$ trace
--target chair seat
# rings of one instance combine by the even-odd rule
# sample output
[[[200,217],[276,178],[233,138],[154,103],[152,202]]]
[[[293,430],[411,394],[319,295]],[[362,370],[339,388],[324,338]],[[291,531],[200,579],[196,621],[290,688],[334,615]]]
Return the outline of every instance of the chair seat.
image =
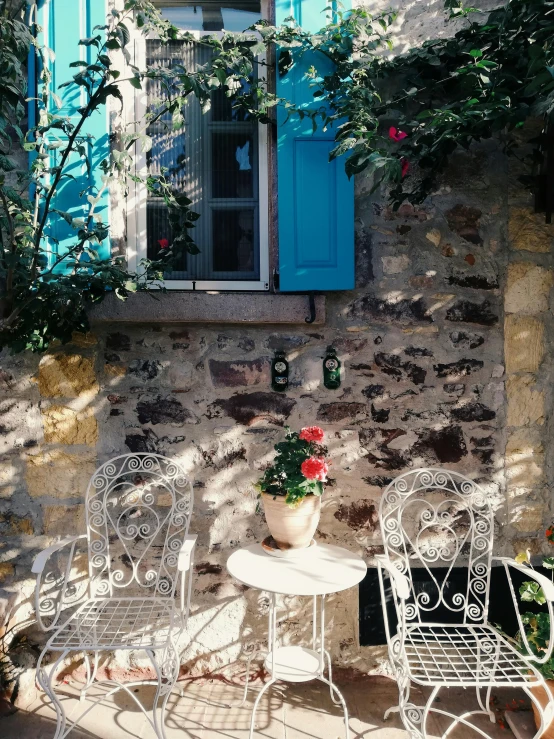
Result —
[[[414,682],[424,685],[450,685],[473,686],[482,685],[509,686],[522,686],[537,682],[538,678],[529,662],[490,626],[426,625],[408,626],[405,643],[405,651],[409,676]]]
[[[90,599],[84,602],[68,621],[54,632],[48,643],[47,648],[60,651],[65,649],[90,650],[145,648],[158,649],[166,646],[175,627],[173,621],[173,600],[129,598],[108,598],[106,599]]]

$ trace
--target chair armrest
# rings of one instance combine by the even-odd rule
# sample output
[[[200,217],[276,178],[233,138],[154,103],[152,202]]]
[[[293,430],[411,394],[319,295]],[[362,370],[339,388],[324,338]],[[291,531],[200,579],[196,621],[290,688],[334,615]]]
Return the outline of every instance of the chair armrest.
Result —
[[[385,570],[394,583],[397,595],[402,600],[408,599],[410,595],[410,587],[409,582],[405,575],[402,573],[394,566],[386,555],[377,555],[375,558],[379,566]]]
[[[39,553],[33,562],[32,571],[36,576],[35,597],[35,613],[38,625],[44,631],[50,631],[57,626],[64,608],[75,605],[83,596],[82,592],[75,599],[75,594],[70,592],[68,601],[66,599],[76,544],[80,539],[87,539],[87,535],[77,535],[63,540],[52,545]],[[55,584],[60,587],[56,597],[49,593],[41,599],[41,589],[44,571],[47,562],[52,554],[66,547],[70,547],[67,565],[61,577]],[[49,613],[53,612],[52,620],[49,626],[45,624],[42,618],[46,611]],[[45,578],[48,584],[49,577],[48,572]]]
[[[513,600],[519,628],[519,633],[521,640],[527,651],[527,658],[532,661],[538,664],[544,664],[551,658],[554,647],[554,613],[552,604],[554,603],[554,584],[542,574],[537,572],[531,568],[519,563],[512,558],[504,557],[492,557],[492,561],[497,561],[503,564],[506,571]],[[523,622],[517,604],[517,600],[512,580],[509,573],[508,567],[512,567],[523,573],[540,585],[546,598],[550,624],[550,632],[547,649],[543,652],[542,657],[537,656],[533,651],[529,643]]]
[[[80,539],[87,538],[87,535],[80,535],[78,536],[73,536],[56,543],[41,551],[36,557],[33,563],[31,572],[34,574],[39,574],[43,572],[45,565],[51,554]]]
[[[506,557],[492,557],[492,560],[501,562],[506,566],[510,566],[520,571],[530,578],[539,583],[543,591],[547,601],[554,602],[554,583],[542,574],[537,572],[531,568],[519,563],[514,559]]]
[[[190,570],[192,562],[192,556],[197,540],[197,535],[187,535],[184,540],[179,552],[178,563],[178,568],[182,573]]]

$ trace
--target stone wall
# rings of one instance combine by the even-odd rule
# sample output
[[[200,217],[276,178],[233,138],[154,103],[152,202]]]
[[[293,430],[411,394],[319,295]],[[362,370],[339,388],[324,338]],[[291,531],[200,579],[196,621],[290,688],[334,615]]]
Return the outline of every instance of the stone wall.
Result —
[[[548,465],[551,394],[548,381],[552,359],[550,312],[552,227],[533,214],[524,192],[506,190],[507,162],[491,147],[481,147],[468,156],[455,157],[438,192],[421,207],[402,206],[397,213],[368,194],[369,185],[362,177],[357,184],[358,286],[355,291],[327,296],[327,324],[309,328],[303,320],[291,327],[223,325],[97,326],[94,333],[42,356],[3,357],[1,368],[0,602],[9,625],[32,616],[30,564],[38,549],[60,536],[84,531],[83,498],[88,478],[97,464],[118,453],[153,450],[181,460],[194,481],[195,503],[192,528],[199,536],[187,667],[196,673],[219,669],[242,655],[247,645],[264,638],[266,597],[232,582],[225,569],[226,558],[235,548],[261,539],[266,529],[252,486],[287,423],[294,428],[317,422],[327,433],[332,460],[333,485],[325,497],[318,538],[357,550],[370,563],[382,545],[377,514],[381,489],[393,476],[420,464],[460,470],[485,484],[497,501],[497,553],[515,554],[523,544],[539,551],[542,532],[550,519],[549,493],[553,470]],[[331,642],[335,663],[362,671],[381,668],[382,649],[358,647],[356,589],[332,597]],[[270,390],[270,361],[275,349],[285,349],[291,366],[291,389],[284,395]],[[345,369],[340,390],[326,390],[322,383],[322,358],[329,343],[336,347]],[[309,628],[300,603],[290,602],[293,617],[284,628],[292,638]]]

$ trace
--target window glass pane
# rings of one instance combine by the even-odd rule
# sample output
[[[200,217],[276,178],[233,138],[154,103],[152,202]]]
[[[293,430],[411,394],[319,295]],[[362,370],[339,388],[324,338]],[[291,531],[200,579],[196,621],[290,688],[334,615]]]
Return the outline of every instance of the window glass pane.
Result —
[[[201,7],[194,7],[168,8],[161,8],[163,16],[173,24],[179,28],[197,31],[203,31],[203,16]]]
[[[203,114],[197,101],[191,94],[182,111],[186,126],[181,130],[172,131],[171,116],[165,115],[148,127],[153,144],[147,158],[148,173],[159,174],[164,170],[176,193],[185,193],[192,202],[190,208],[200,215],[190,233],[199,249],[201,254],[184,256],[168,279],[199,280],[259,280],[258,146],[257,123],[241,113],[237,115],[223,89],[213,93],[211,111]],[[179,64],[191,72],[210,61],[211,48],[178,41],[162,46],[159,41],[147,40],[147,64],[165,69]],[[165,205],[161,199],[149,195],[147,203],[148,256],[153,259],[158,253],[160,240],[167,239],[170,247],[173,239]],[[150,112],[155,114],[167,93],[160,81],[149,80],[147,86],[147,105]]]
[[[224,131],[222,132],[212,133],[212,198],[252,198],[254,194],[253,170],[252,166],[253,142],[252,133],[236,134]]]
[[[173,236],[171,227],[169,221],[167,209],[164,203],[160,200],[150,199],[147,205],[147,259],[157,259],[161,248],[160,240],[164,246],[166,242],[168,246],[172,243]],[[188,255],[184,253],[175,264],[175,269],[187,271],[187,259]]]
[[[254,254],[255,242],[254,237],[255,215],[253,210],[232,210],[214,209],[212,214],[213,220],[214,250],[214,272],[248,272],[254,269]]]
[[[185,30],[191,30],[211,32],[225,30],[233,32],[239,32],[243,31],[258,21],[261,17],[261,9],[259,0],[251,0],[221,2],[206,0],[202,3],[197,4],[176,0],[161,0],[157,4],[164,17],[176,26]]]
[[[212,108],[211,115],[213,121],[245,121],[250,119],[248,112],[241,108],[233,107],[233,101],[225,93],[225,89],[218,89],[212,93]]]

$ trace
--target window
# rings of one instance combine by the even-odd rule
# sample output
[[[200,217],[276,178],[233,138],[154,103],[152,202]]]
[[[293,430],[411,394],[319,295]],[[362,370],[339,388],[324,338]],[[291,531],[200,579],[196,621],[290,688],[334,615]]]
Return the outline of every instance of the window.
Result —
[[[249,118],[241,111],[236,111],[222,89],[213,92],[211,110],[203,115],[196,99],[190,96],[183,113],[186,124],[184,129],[172,132],[169,115],[150,126],[147,132],[152,138],[152,148],[139,162],[142,172],[158,173],[165,168],[175,190],[185,194],[192,200],[191,208],[201,215],[192,234],[200,251],[198,255],[184,255],[174,271],[166,276],[165,286],[169,288],[207,290],[214,289],[267,290],[269,278],[268,253],[268,191],[266,127]],[[162,0],[159,5],[165,17],[182,29],[200,35],[225,30],[242,31],[261,17],[259,0],[238,0],[234,2],[206,1],[200,5],[174,0]],[[153,258],[158,252],[160,239],[172,240],[167,208],[162,200],[148,195],[140,185],[135,195],[129,226],[129,243],[132,251],[135,243],[135,262],[146,256]],[[179,40],[163,46],[156,38],[136,41],[137,63],[163,67],[179,64],[193,69],[209,61],[210,50],[200,46],[193,48]],[[134,116],[137,121],[161,98],[162,91],[155,81],[151,81],[144,92],[137,94]]]

